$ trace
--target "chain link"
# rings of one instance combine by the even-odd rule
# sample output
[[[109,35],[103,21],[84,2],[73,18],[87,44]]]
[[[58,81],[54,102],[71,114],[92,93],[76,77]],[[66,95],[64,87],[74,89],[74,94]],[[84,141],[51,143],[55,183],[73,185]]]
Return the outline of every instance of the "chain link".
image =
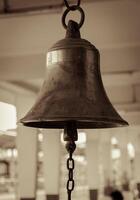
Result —
[[[68,0],[64,0],[65,6],[66,4],[66,9],[63,14],[62,17],[62,24],[65,29],[67,29],[67,26],[65,20],[66,22],[66,17],[69,12],[74,11],[79,11],[81,15],[81,18],[79,23],[78,24],[79,30],[81,28],[83,24],[85,19],[85,15],[83,10],[80,6],[81,2],[81,0],[77,0],[77,4],[72,4],[71,6],[68,2]]]
[[[75,181],[74,183],[73,175],[73,171],[75,166],[74,159],[72,157],[72,153],[74,152],[70,151],[69,154],[69,158],[67,160],[67,164],[68,174],[67,189],[68,196],[68,200],[71,200],[71,193],[74,189]],[[75,145],[75,143],[72,144]]]
[[[72,8],[69,4],[67,0],[64,0],[64,2],[67,8],[71,10]],[[77,4],[73,6],[79,7],[81,2],[81,0],[77,0]]]
[[[71,194],[74,189],[75,182],[74,181],[73,173],[75,166],[74,160],[72,156],[73,156],[74,150],[75,152],[76,146],[75,141],[77,141],[78,137],[78,135],[76,123],[75,121],[69,121],[66,125],[64,129],[64,140],[67,141],[65,146],[67,151],[69,155],[67,161],[68,177],[67,183],[66,185],[68,197],[68,200],[71,200]]]

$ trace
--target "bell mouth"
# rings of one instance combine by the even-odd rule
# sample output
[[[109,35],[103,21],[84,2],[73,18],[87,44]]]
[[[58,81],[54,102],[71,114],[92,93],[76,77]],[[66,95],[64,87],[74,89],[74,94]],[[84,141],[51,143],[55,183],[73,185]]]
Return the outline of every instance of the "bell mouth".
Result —
[[[69,121],[73,121],[76,122],[76,125],[78,129],[92,129],[90,128],[96,129],[107,128],[111,128],[127,126],[129,125],[126,121],[122,119],[123,120],[119,120],[108,118],[103,118],[97,119],[99,118],[93,119],[79,119],[81,120],[73,119],[61,119],[61,121],[59,117],[59,121],[58,119],[45,120],[47,119],[41,120],[30,120],[24,121],[26,120],[21,120],[24,126],[30,127],[43,129],[44,128],[53,128],[51,129],[60,128],[64,128]]]

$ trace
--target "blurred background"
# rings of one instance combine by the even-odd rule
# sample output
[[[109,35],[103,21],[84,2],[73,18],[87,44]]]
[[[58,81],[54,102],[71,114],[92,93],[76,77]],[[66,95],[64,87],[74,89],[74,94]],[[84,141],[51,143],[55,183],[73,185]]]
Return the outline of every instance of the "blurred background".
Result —
[[[62,135],[63,130],[38,130],[24,127],[16,123],[29,109],[33,104],[45,78],[46,54],[49,48],[57,41],[65,37],[65,31],[62,26],[61,21],[62,14],[65,9],[63,0],[0,0],[0,200],[35,200],[43,200],[47,199],[52,200],[63,200],[67,198],[66,187],[67,176],[66,159],[68,155],[64,147],[64,143]],[[98,200],[106,200],[110,199],[109,195],[113,190],[118,189],[123,193],[125,200],[135,200],[140,199],[140,94],[140,0],[83,0],[81,6],[85,12],[86,17],[85,22],[81,30],[82,37],[88,40],[96,46],[100,50],[101,64],[101,73],[106,91],[112,103],[120,114],[131,126],[124,128],[93,130],[79,130],[79,139],[74,157],[76,163],[74,176],[76,184],[72,197],[73,200]],[[79,22],[80,16],[78,12],[74,12],[67,17],[67,22],[70,17]],[[75,1],[70,1],[70,3],[75,3]]]

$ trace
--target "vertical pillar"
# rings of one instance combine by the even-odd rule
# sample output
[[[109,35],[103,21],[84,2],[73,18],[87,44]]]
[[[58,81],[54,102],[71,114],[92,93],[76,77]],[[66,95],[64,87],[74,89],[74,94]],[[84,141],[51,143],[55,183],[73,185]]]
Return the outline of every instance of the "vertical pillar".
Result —
[[[97,138],[94,139],[96,140],[90,140],[88,136],[88,133],[87,135],[87,144],[86,149],[87,165],[87,174],[88,180],[89,192],[90,200],[97,200],[98,198],[99,181],[99,163],[98,150],[99,142]]]
[[[140,145],[140,126],[136,126],[134,130],[133,128],[133,131],[135,134],[134,142],[135,146],[135,152],[134,167],[134,178],[137,186],[138,196],[139,200],[140,198],[140,147],[139,149]]]
[[[127,196],[127,192],[129,196],[130,187],[129,180],[131,179],[130,160],[128,154],[127,145],[129,140],[128,139],[128,134],[127,130],[129,129],[126,128],[121,128],[123,129],[119,130],[118,138],[119,142],[119,145],[121,153],[120,162],[121,160],[121,175],[122,181],[121,179],[122,185],[122,190],[125,191],[125,192]]]
[[[140,199],[140,153],[138,150],[135,155],[135,159],[134,163],[135,165],[135,180],[137,185],[138,195]]]
[[[130,162],[128,156],[127,147],[125,144],[125,146],[121,148],[121,167],[122,183],[122,187],[123,191],[128,192],[129,192],[130,188],[130,186],[129,181],[131,177],[130,173],[131,175],[130,168]]]
[[[60,153],[60,137],[59,130],[55,129],[46,129],[48,130],[43,130],[43,144],[44,160],[44,169],[45,185],[46,199],[49,200],[59,200],[59,187],[60,183],[59,183],[60,165],[60,158],[61,160]]]
[[[20,200],[35,200],[36,192],[36,184],[37,164],[37,130],[32,128],[26,127],[19,125],[17,131],[17,139],[18,159],[18,164],[17,168],[18,172],[18,196]],[[25,113],[29,110],[33,103],[33,97],[25,97],[21,96],[23,97],[17,97],[17,108],[18,120],[22,117],[23,117]]]
[[[111,193],[113,189],[111,183],[111,177],[112,173],[111,164],[111,144],[110,139],[109,137],[107,141],[103,141],[101,145],[102,149],[100,157],[101,157],[103,167],[104,177],[104,191],[103,191],[105,196],[110,196]]]

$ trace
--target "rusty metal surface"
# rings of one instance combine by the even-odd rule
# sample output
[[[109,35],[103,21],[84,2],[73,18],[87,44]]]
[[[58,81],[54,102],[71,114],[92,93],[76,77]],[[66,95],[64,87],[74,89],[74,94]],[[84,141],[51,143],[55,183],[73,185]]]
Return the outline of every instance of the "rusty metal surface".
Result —
[[[41,90],[37,100],[34,106],[29,112],[21,121],[25,126],[28,126],[42,128],[63,128],[68,121],[75,121],[78,128],[108,128],[127,125],[127,124],[119,115],[113,107],[108,98],[105,91],[102,81],[100,71],[100,58],[99,51],[89,42],[83,39],[75,37],[75,34],[81,36],[77,33],[75,29],[73,35],[69,33],[70,37],[68,37],[56,43],[49,51],[47,56],[46,79]],[[70,30],[72,31],[72,27],[73,25],[69,23]]]

